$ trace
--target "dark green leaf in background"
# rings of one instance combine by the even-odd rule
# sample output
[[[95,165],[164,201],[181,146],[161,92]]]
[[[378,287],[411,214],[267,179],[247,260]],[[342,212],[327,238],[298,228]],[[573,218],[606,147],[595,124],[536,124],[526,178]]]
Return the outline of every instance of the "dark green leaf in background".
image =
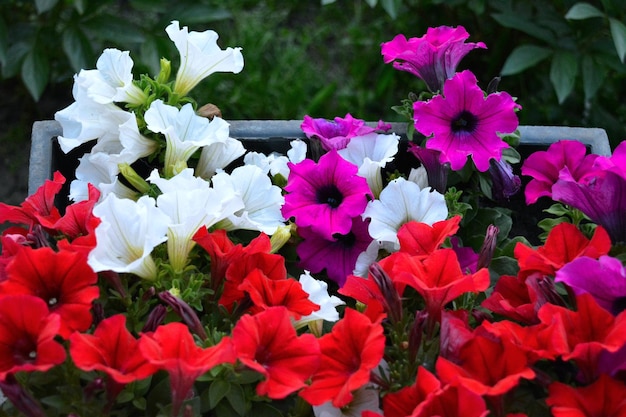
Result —
[[[8,45],[7,27],[4,19],[0,16],[0,65],[5,65],[7,57]]]
[[[590,18],[599,17],[604,17],[604,13],[591,4],[585,2],[581,2],[573,5],[570,9],[565,16],[566,19],[575,20],[582,20]]]
[[[550,78],[558,99],[558,103],[563,103],[569,94],[572,92],[578,71],[578,62],[577,57],[573,53],[566,51],[556,51],[552,60],[550,72]]]
[[[23,81],[29,92],[36,102],[38,101],[48,82],[50,69],[48,58],[39,48],[35,48],[26,55],[21,68],[21,76]]]
[[[534,45],[522,45],[515,48],[507,58],[501,71],[501,76],[510,75],[519,73],[535,65],[550,56],[553,52],[551,49]]]
[[[605,80],[607,73],[607,68],[599,64],[591,56],[585,55],[582,60],[582,67],[583,87],[586,101],[592,99]]]
[[[69,60],[71,66],[74,71],[77,72],[81,69],[94,67],[95,63],[93,57],[93,53],[89,41],[86,36],[78,26],[71,26],[66,28],[62,35],[62,45],[65,53]]]
[[[614,18],[609,18],[611,34],[619,59],[623,63],[626,56],[626,26],[620,21]]]
[[[38,14],[42,14],[54,8],[58,2],[58,0],[35,0],[36,9]]]

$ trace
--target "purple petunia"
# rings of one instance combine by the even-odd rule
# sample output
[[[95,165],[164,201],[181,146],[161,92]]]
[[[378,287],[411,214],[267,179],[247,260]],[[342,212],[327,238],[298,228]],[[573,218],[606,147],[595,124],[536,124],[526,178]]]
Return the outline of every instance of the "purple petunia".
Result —
[[[505,92],[492,93],[485,97],[483,91],[478,87],[476,78],[472,72],[465,70],[445,82],[442,95],[437,95],[427,102],[419,101],[414,103],[415,129],[427,137],[434,135],[426,141],[426,148],[441,151],[440,159],[442,163],[449,162],[452,170],[460,170],[465,164],[468,156],[471,155],[477,169],[483,173],[489,169],[491,159],[500,160],[503,149],[509,146],[497,133],[512,133],[517,129],[518,123],[516,109],[520,108],[509,94]]]
[[[441,26],[429,29],[423,37],[407,39],[403,34],[398,35],[391,41],[381,44],[381,51],[385,63],[392,62],[395,69],[412,73],[423,80],[431,92],[435,93],[441,91],[445,81],[455,74],[457,65],[468,52],[476,48],[487,48],[483,42],[473,43],[464,43],[470,34],[461,26],[455,27]]]
[[[570,262],[557,271],[555,279],[556,282],[563,282],[573,289],[576,295],[587,293],[591,294],[599,305],[608,311],[615,315],[626,309],[626,269],[619,259],[609,256],[601,256],[598,260],[588,257],[579,257]]]
[[[296,250],[300,260],[298,266],[313,273],[318,273],[325,269],[328,277],[337,283],[341,287],[345,282],[347,276],[353,273],[358,256],[367,249],[372,240],[368,232],[368,222],[363,220],[359,217],[352,219],[350,232],[343,234],[335,234],[331,241],[317,234],[314,228],[298,228],[298,233],[304,240],[298,245]]]
[[[364,120],[354,118],[349,112],[344,118],[336,117],[332,120],[321,118],[313,118],[305,114],[301,129],[309,139],[313,138],[317,138],[320,142],[324,150],[329,151],[333,149],[339,150],[345,148],[352,137],[365,135],[374,132],[379,129],[385,130],[391,127],[381,121],[376,128],[371,127],[366,125]]]
[[[289,193],[285,194],[285,203],[282,208],[282,213],[285,218],[294,217],[297,227],[314,227],[317,233],[331,241],[336,233],[343,235],[350,232],[352,225],[352,219],[362,214],[369,200],[373,198],[366,179],[357,175],[358,167],[342,158],[335,149],[323,155],[317,164],[308,158],[297,164],[289,163],[290,172],[285,190]]]

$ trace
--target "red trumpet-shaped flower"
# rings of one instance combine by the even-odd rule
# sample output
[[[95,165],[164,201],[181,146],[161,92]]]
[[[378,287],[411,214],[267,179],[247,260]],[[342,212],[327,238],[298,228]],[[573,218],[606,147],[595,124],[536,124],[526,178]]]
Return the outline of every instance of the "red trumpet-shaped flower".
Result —
[[[317,339],[312,334],[305,334],[298,336],[291,322],[289,313],[285,307],[271,307],[266,310],[253,316],[249,315],[243,316],[237,323],[232,332],[232,338],[237,357],[244,365],[262,374],[266,378],[257,385],[257,394],[265,395],[273,399],[281,399],[305,386],[307,381],[318,368],[320,359],[320,350]]]
[[[97,275],[87,263],[87,259],[80,253],[64,251],[56,252],[48,247],[33,249],[29,247],[23,247],[15,256],[13,260],[6,268],[8,279],[0,285],[0,294],[31,294],[44,300],[53,314],[58,314],[61,318],[61,328],[59,332],[62,337],[68,338],[73,331],[86,331],[92,323],[91,307],[93,302],[99,295],[99,289],[97,285]]]
[[[9,374],[22,371],[30,372],[35,371],[44,372],[65,360],[66,355],[63,346],[54,340],[60,328],[60,316],[50,314],[46,303],[39,298],[29,295],[7,295],[0,298],[0,380],[5,380]]]
[[[139,341],[139,348],[143,356],[153,365],[168,372],[170,379],[173,416],[178,414],[184,400],[188,397],[197,378],[215,366],[225,363],[234,363],[235,358],[230,339],[225,337],[217,345],[204,349],[196,345],[192,336],[187,326],[181,323],[174,322],[165,325],[159,326],[155,332],[143,334]]]
[[[626,386],[623,382],[613,379],[607,375],[603,374],[593,383],[587,386],[581,387],[575,387],[558,382],[552,383],[549,387],[549,395],[545,402],[551,407],[551,412],[554,417],[585,417],[608,416],[622,417],[626,415]]]
[[[370,374],[379,364],[383,356],[385,343],[382,325],[378,322],[372,323],[368,317],[352,309],[346,309],[344,318],[335,324],[331,332],[323,336],[319,341],[321,350],[322,358],[319,370],[314,375],[310,386],[301,391],[300,395],[308,402],[313,405],[320,405],[330,400],[335,407],[342,407],[350,403],[353,397],[352,392],[368,383],[370,379]]]

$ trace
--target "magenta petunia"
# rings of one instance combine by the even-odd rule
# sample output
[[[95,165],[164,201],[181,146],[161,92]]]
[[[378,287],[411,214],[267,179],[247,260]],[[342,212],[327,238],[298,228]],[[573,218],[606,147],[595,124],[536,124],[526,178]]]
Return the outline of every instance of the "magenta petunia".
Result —
[[[478,87],[476,78],[472,72],[466,70],[447,80],[443,88],[444,94],[435,96],[427,102],[419,101],[414,103],[415,128],[421,133],[429,138],[426,143],[427,148],[441,151],[440,162],[449,162],[452,170],[459,170],[465,165],[467,157],[471,155],[477,169],[482,172],[488,171],[490,164],[490,159],[501,160],[501,151],[509,145],[501,139],[498,133],[510,133],[516,130],[518,125],[516,110],[520,107],[507,92],[492,93],[485,97],[483,91]]]
[[[591,294],[601,307],[615,315],[626,309],[626,269],[619,259],[608,256],[602,256],[598,259],[583,256],[575,259],[564,266],[556,272],[555,282],[563,282],[571,287],[576,295],[587,293]]]
[[[398,35],[391,41],[381,44],[381,51],[385,63],[393,62],[393,66],[398,70],[410,72],[423,80],[431,92],[441,91],[445,81],[455,75],[457,65],[466,54],[474,48],[487,48],[483,42],[473,43],[464,43],[469,37],[469,33],[461,26],[455,27],[441,26],[428,29],[423,37],[407,39],[403,34]]]
[[[328,277],[337,283],[340,287],[344,284],[347,276],[353,274],[358,256],[367,249],[372,240],[368,232],[368,223],[359,216],[352,219],[352,228],[348,233],[335,236],[331,241],[317,234],[314,228],[299,228],[298,233],[304,240],[298,245],[296,250],[300,260],[298,266],[315,274],[325,269]]]
[[[336,117],[332,120],[321,118],[315,118],[305,115],[301,128],[308,138],[317,138],[320,142],[324,150],[329,151],[333,149],[339,150],[345,148],[352,137],[365,135],[373,132],[379,128],[383,127],[380,122],[378,128],[373,128],[366,125],[364,120],[354,118],[349,112],[344,118]]]
[[[358,167],[342,158],[336,151],[332,150],[322,156],[317,164],[308,158],[297,164],[288,163],[290,172],[285,190],[288,192],[285,197],[285,203],[282,208],[282,213],[285,218],[295,217],[295,222],[298,227],[315,227],[317,233],[329,240],[333,240],[333,234],[348,234],[352,227],[352,219],[362,214],[369,200],[373,198],[366,179],[357,175]]]
[[[546,196],[552,198],[552,186],[556,183],[559,178],[559,172],[566,166],[572,175],[576,180],[589,171],[597,155],[586,155],[587,149],[583,143],[573,140],[561,140],[550,145],[546,151],[538,151],[531,154],[524,162],[521,169],[521,174],[532,177],[525,189],[525,195],[527,204],[535,203],[540,197]]]

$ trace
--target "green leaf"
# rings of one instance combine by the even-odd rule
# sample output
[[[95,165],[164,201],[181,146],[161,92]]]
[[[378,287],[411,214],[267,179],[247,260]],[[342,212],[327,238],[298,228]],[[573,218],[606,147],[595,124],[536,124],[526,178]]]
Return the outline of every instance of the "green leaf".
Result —
[[[38,14],[42,14],[50,10],[55,7],[58,2],[58,0],[35,0],[36,9]]]
[[[246,414],[247,408],[247,404],[244,393],[243,388],[239,385],[231,384],[231,388],[226,395],[228,402],[232,408],[236,411],[238,415],[243,416]]]
[[[498,13],[492,14],[492,17],[501,25],[508,28],[519,30],[529,35],[542,40],[550,44],[554,44],[556,40],[554,35],[551,31],[532,22],[532,20],[523,16],[516,15],[513,11],[505,13]]]
[[[573,89],[578,71],[578,61],[575,54],[567,51],[556,51],[552,59],[550,74],[550,79],[557,95],[559,104],[563,103]]]
[[[501,76],[510,75],[519,73],[535,65],[550,56],[553,52],[551,49],[534,45],[522,45],[515,48],[507,58],[501,71]]]
[[[73,0],[74,8],[78,13],[79,15],[83,15],[84,14],[86,9],[87,9],[87,0]]]
[[[587,55],[583,57],[582,64],[582,74],[585,99],[589,100],[593,98],[604,81],[607,74],[607,68],[598,64],[591,56]]]
[[[581,2],[573,5],[567,13],[566,12],[565,18],[571,20],[582,20],[597,17],[604,17],[604,13],[591,4],[585,2]]]
[[[335,0],[321,0],[321,2],[322,6],[334,3],[337,1]]]
[[[93,65],[92,58],[92,52],[90,42],[80,28],[75,26],[68,26],[62,35],[62,46],[73,70],[77,72],[82,69],[87,68]]]
[[[6,61],[7,57],[8,47],[8,33],[6,24],[3,18],[0,16],[0,65],[4,65]]]
[[[623,64],[626,57],[626,26],[620,21],[611,17],[609,20],[610,24],[611,35],[619,58]]]
[[[366,2],[369,6],[373,8],[374,7],[378,4],[378,0],[366,0]]]
[[[117,16],[106,14],[101,14],[84,22],[85,28],[88,28],[90,32],[98,38],[103,40],[107,40],[122,44],[133,43],[140,43],[144,41],[145,37],[137,25],[131,23]]]
[[[381,4],[383,8],[391,18],[395,20],[396,19],[398,15],[398,11],[401,5],[401,0],[381,0]]]
[[[232,18],[232,13],[224,8],[218,8],[200,4],[191,5],[187,4],[184,4],[173,10],[167,11],[178,20],[186,25],[199,24]]]
[[[209,406],[211,409],[215,408],[218,403],[229,393],[231,388],[231,384],[223,380],[216,380],[211,383],[209,390]]]
[[[50,66],[48,59],[43,52],[39,48],[35,48],[26,55],[21,68],[21,77],[29,92],[35,101],[38,101],[48,82]]]

